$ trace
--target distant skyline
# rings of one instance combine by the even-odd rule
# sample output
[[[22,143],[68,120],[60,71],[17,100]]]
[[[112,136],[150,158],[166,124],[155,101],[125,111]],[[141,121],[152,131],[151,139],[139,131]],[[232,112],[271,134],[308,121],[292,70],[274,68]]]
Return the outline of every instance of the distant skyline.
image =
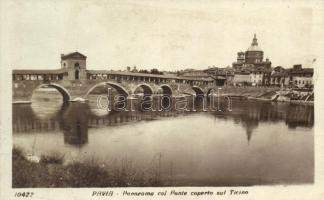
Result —
[[[312,62],[319,57],[317,41],[322,40],[316,29],[316,1],[312,3],[300,3],[292,4],[287,1],[271,4],[267,1],[260,3],[256,1],[247,1],[240,3],[231,3],[207,1],[121,1],[48,1],[28,0],[26,1],[7,1],[1,5],[3,13],[1,17],[2,38],[5,57],[2,63],[15,69],[55,69],[60,67],[60,54],[78,51],[87,56],[87,69],[125,70],[127,66],[145,69],[157,68],[161,70],[173,71],[189,68],[204,69],[210,66],[223,67],[230,66],[236,60],[237,51],[246,51],[251,44],[254,32],[256,33],[259,45],[264,52],[264,59],[269,58],[273,67],[280,65],[287,68],[295,64],[301,64],[305,67],[312,67]]]

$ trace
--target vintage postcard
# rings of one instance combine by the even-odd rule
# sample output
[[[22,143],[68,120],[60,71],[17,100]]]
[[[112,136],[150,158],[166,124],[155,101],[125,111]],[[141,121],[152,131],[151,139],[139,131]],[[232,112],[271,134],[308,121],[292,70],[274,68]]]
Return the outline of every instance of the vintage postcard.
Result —
[[[25,0],[0,0],[1,121],[0,138],[1,149],[0,198],[4,200],[11,199],[36,199],[43,200],[66,199],[232,199],[284,199],[319,200],[324,199],[323,90],[323,55],[324,1],[219,1],[199,0],[195,1],[103,0]]]

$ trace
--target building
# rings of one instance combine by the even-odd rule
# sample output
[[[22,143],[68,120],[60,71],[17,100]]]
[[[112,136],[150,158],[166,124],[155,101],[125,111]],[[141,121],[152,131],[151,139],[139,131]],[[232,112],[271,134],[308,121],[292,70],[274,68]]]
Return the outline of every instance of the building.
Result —
[[[270,68],[257,67],[252,69],[250,75],[251,81],[251,85],[254,86],[262,86],[269,85],[270,83],[271,68]]]
[[[216,84],[217,86],[232,85],[234,76],[234,71],[232,68],[228,67],[223,68],[213,67],[209,67],[209,68],[204,70],[205,74],[206,73],[216,81]]]
[[[234,74],[233,81],[233,85],[236,86],[244,86],[251,85],[250,71],[236,71]]]
[[[237,61],[232,63],[232,67],[236,70],[250,70],[254,68],[260,67],[267,68],[271,68],[271,63],[267,57],[265,61],[263,60],[264,56],[264,52],[262,50],[258,45],[258,40],[257,42],[256,34],[254,34],[254,38],[253,39],[250,47],[244,52],[241,51],[237,53]]]
[[[296,65],[294,65],[292,69],[289,69],[289,80],[290,84],[292,87],[303,88],[312,88],[313,86],[313,75],[314,71],[313,68],[302,68],[302,65],[298,64]]]
[[[256,37],[255,33],[250,47],[244,52],[241,51],[237,53],[237,61],[232,63],[232,66],[238,76],[242,76],[242,72],[244,75],[248,71],[251,73],[249,82],[253,85],[268,85],[270,81],[271,65],[271,63],[267,57],[264,62],[264,53],[260,47],[258,46],[258,42]],[[236,79],[239,80],[242,78],[240,77]]]
[[[289,70],[286,69],[280,66],[277,66],[272,70],[270,80],[270,85],[273,86],[278,86],[282,87],[285,86],[289,86]]]
[[[313,69],[311,68],[302,68],[302,65],[298,64],[293,66],[293,68],[286,69],[280,66],[273,68],[270,79],[270,85],[273,86],[301,88],[312,88],[313,86],[313,79],[312,81],[313,73]]]

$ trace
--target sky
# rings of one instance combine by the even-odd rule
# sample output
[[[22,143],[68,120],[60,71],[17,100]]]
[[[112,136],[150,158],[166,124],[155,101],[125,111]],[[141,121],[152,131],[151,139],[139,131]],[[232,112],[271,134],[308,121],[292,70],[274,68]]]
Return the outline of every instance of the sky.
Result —
[[[318,8],[323,9],[323,1],[313,1],[309,3],[297,1],[279,1],[275,3],[268,1],[245,1],[230,3],[224,1],[182,0],[175,1],[169,0],[148,1],[144,0],[130,1],[94,1],[80,0],[76,1],[44,0],[7,1],[3,0],[1,6],[1,46],[2,64],[15,69],[55,69],[60,67],[60,55],[76,51],[80,52],[87,56],[87,69],[123,70],[128,66],[144,69],[157,68],[161,70],[169,70],[173,71],[187,68],[204,69],[209,66],[226,67],[236,60],[237,51],[246,51],[251,44],[254,32],[256,33],[259,45],[264,52],[265,57],[269,58],[273,66],[292,67],[293,64],[302,64],[306,67],[312,67],[312,63],[319,55],[318,41],[322,40],[317,29],[322,24],[318,24]]]

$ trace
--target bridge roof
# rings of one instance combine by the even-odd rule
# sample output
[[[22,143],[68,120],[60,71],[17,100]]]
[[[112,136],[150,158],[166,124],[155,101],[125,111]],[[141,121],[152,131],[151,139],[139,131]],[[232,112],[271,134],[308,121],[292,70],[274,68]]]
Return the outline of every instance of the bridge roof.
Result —
[[[93,74],[109,74],[116,75],[133,76],[146,77],[161,78],[172,79],[187,80],[191,80],[208,81],[213,81],[213,79],[209,77],[207,78],[186,77],[168,75],[164,75],[145,73],[140,73],[130,72],[120,71],[102,70],[87,70],[88,73]]]
[[[14,74],[33,74],[31,75],[38,74],[61,74],[65,72],[61,69],[49,70],[30,70],[20,69],[16,69],[15,71],[15,69],[11,72]]]

